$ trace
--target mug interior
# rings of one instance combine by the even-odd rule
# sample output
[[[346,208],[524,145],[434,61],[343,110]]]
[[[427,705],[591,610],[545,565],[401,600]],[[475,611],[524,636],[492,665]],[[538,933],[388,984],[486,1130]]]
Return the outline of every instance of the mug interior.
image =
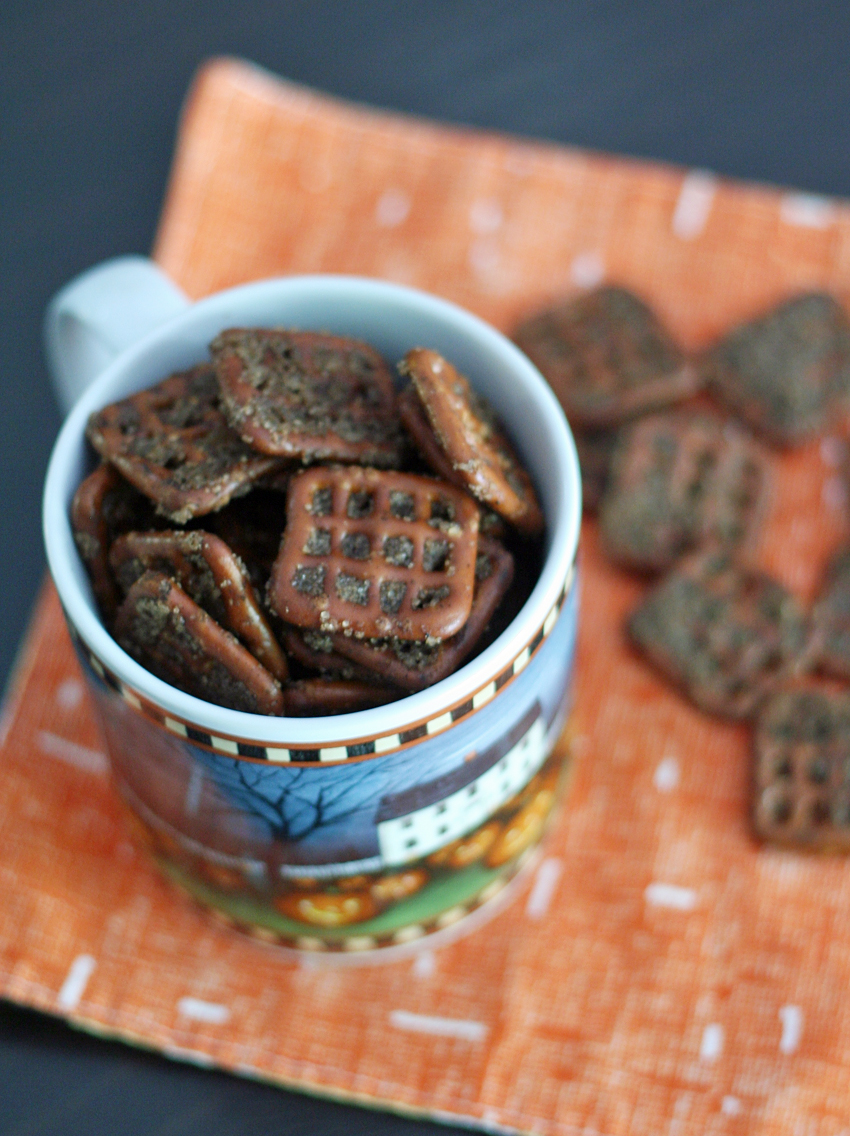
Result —
[[[114,361],[83,395],[64,424],[50,460],[44,496],[44,532],[50,569],[66,613],[83,640],[113,673],[164,710],[213,731],[274,743],[309,744],[319,736],[329,742],[405,728],[405,724],[434,716],[442,706],[460,700],[502,669],[541,625],[557,597],[575,557],[579,534],[581,493],[576,451],[563,412],[553,393],[529,360],[498,331],[456,305],[410,288],[356,277],[315,276],[283,278],[241,286],[204,299],[144,338]],[[370,342],[393,366],[414,346],[433,348],[448,358],[495,407],[535,484],[546,519],[545,558],[540,578],[520,613],[496,641],[439,684],[381,707],[334,717],[301,719],[264,717],[218,707],[175,689],[143,668],[121,649],[101,624],[86,573],[74,544],[69,517],[72,495],[93,464],[83,433],[91,412],[208,358],[208,344],[222,329],[237,326],[285,326],[351,336]]]

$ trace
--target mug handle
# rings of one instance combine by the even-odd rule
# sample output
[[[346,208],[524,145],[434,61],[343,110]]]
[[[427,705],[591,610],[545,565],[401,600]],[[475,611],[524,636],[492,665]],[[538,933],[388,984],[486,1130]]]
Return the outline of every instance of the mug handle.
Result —
[[[85,389],[114,358],[146,334],[186,309],[191,301],[150,259],[140,256],[124,256],[105,261],[73,279],[52,298],[46,310],[43,329],[45,350],[51,379],[63,414],[67,414]]]

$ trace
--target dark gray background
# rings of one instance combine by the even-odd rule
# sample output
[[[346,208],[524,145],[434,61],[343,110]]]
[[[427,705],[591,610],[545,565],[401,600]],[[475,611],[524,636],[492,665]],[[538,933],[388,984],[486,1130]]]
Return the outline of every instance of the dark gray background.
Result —
[[[0,512],[0,678],[7,676],[43,572],[39,508],[42,477],[59,421],[41,354],[40,321],[47,298],[72,275],[108,256],[149,250],[161,206],[179,110],[195,67],[212,54],[239,54],[282,75],[340,96],[433,118],[683,164],[830,194],[850,195],[850,6],[840,0],[815,4],[779,2],[700,3],[611,0],[452,2],[448,0],[228,3],[217,0],[139,0],[135,3],[4,0],[0,12],[0,259],[2,508]],[[181,1134],[294,1133],[408,1133],[447,1130],[312,1100],[85,1037],[34,1013],[0,1004],[0,1136]]]

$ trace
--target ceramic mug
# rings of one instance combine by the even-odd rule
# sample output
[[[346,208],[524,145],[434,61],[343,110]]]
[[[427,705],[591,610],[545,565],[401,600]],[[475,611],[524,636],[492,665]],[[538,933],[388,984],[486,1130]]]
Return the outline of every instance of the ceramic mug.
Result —
[[[374,280],[339,276],[290,277],[247,284],[189,304],[149,261],[127,257],[94,269],[55,297],[46,319],[47,350],[61,396],[72,407],[50,458],[44,497],[44,529],[49,565],[100,721],[117,788],[164,871],[227,922],[265,939],[309,950],[362,951],[411,941],[453,924],[501,891],[539,840],[563,779],[563,751],[552,751],[565,725],[576,635],[578,593],[575,571],[581,496],[576,450],[561,408],[538,372],[520,351],[488,324],[450,303],[412,289]],[[73,491],[95,463],[83,435],[90,413],[206,358],[209,341],[226,326],[282,326],[324,330],[366,340],[393,364],[413,346],[429,346],[446,356],[495,407],[535,482],[546,518],[545,557],[538,581],[518,616],[494,642],[451,676],[427,689],[374,709],[332,717],[275,718],[234,711],[195,698],[156,678],[118,647],[101,622],[68,522]]]

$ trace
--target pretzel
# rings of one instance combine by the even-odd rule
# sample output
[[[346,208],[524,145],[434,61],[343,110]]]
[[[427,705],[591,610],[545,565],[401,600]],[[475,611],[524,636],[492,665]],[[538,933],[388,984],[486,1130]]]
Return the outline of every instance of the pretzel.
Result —
[[[108,406],[90,417],[86,436],[97,451],[144,494],[156,503],[158,511],[179,524],[221,508],[235,495],[246,492],[253,482],[281,466],[281,460],[254,452],[229,427],[220,408],[220,396],[214,370],[207,364],[173,375],[154,386]]]
[[[311,671],[323,676],[347,681],[368,682],[375,682],[375,674],[366,668],[356,664],[338,652],[335,648],[336,639],[343,637],[330,632],[304,629],[280,623],[280,641],[290,659]]]
[[[616,425],[638,414],[668,406],[695,393],[703,383],[699,369],[689,364],[645,303],[623,287],[605,286],[531,317],[519,327],[514,338],[550,384],[572,423],[585,429]]]
[[[398,397],[398,410],[401,421],[427,466],[437,477],[465,488],[465,483],[458,475],[451,461],[439,444],[415,388],[412,383],[401,391]]]
[[[813,649],[817,665],[820,670],[840,678],[850,678],[850,545],[844,545],[834,553],[827,567],[819,595],[814,604],[812,613],[813,635]]]
[[[463,479],[459,478],[450,461],[439,446],[412,383],[398,395],[399,417],[428,469],[433,474],[462,488],[467,488]],[[500,515],[480,502],[479,532],[498,540],[505,539],[509,527]]]
[[[409,640],[439,641],[456,634],[467,620],[472,601],[479,516],[475,501],[449,484],[420,476],[355,467],[317,467],[292,479],[288,500],[287,524],[267,592],[272,607],[282,619],[297,626],[371,637],[394,636]]]
[[[200,530],[190,531],[131,532],[116,539],[110,550],[109,563],[124,593],[147,571],[157,571],[174,578],[189,596],[225,629],[229,631],[280,681],[286,681],[288,674],[286,659],[260,607],[244,566],[225,543],[217,536]]]
[[[133,584],[116,615],[114,633],[119,645],[152,673],[189,694],[224,707],[251,713],[278,715],[283,712],[284,699],[280,684],[230,633],[226,631],[189,597],[173,579],[156,572],[147,572]]]
[[[766,473],[766,459],[758,446],[736,425],[704,412],[670,411],[647,416],[622,429],[613,458],[607,489],[600,504],[600,527],[606,550],[615,562],[637,570],[656,571],[668,568],[682,551],[710,542],[725,547],[739,547],[755,526]]]
[[[501,431],[491,408],[474,392],[466,378],[436,352],[419,348],[408,352],[398,369],[410,377],[412,388],[420,405],[418,412],[412,401],[414,394],[403,395],[401,406],[404,422],[427,458],[435,454],[434,445],[443,453],[437,466],[449,480],[465,489],[528,536],[542,532],[544,521],[532,483]],[[426,444],[421,441],[426,420],[434,438]]]
[[[733,719],[748,719],[783,680],[802,672],[810,665],[807,620],[797,601],[784,587],[764,574],[738,567],[727,552],[711,551],[686,556],[633,613],[627,626],[633,641],[666,676],[682,688],[697,705],[710,712]]]
[[[479,537],[479,548],[476,560],[476,579],[474,596],[469,618],[461,630],[453,637],[435,645],[396,639],[363,640],[337,634],[331,636],[331,647],[335,653],[407,691],[416,691],[428,688],[454,672],[478,645],[492,618],[509,588],[514,575],[514,560],[511,554],[495,541]]]
[[[374,348],[358,340],[319,333],[256,328],[231,328],[217,335],[210,347],[229,421],[243,439],[260,452],[311,461],[328,460],[352,461],[380,467],[398,466],[402,447],[395,407],[395,387],[389,368]]]
[[[79,485],[71,504],[71,524],[76,546],[88,572],[97,604],[101,613],[107,622],[111,621],[120,599],[108,560],[109,547],[116,534],[139,527],[149,528],[155,525],[154,511],[149,501],[124,480],[115,468],[107,464],[101,464]]]
[[[850,396],[850,322],[838,302],[827,294],[809,293],[791,299],[760,318],[737,327],[706,355],[703,361],[703,371],[711,387],[729,407],[770,440],[782,446],[798,443],[833,421]]]
[[[310,678],[289,683],[284,689],[286,715],[292,717],[305,717],[331,715],[356,712],[393,701],[398,697],[398,691],[390,687],[382,687],[373,683],[326,678]]]
[[[221,538],[245,566],[250,580],[258,595],[263,596],[279,547],[281,534],[285,526],[286,514],[286,493],[257,486],[244,496],[233,500],[221,510],[204,518],[204,528]]]
[[[846,775],[850,764],[850,694],[798,683],[775,694],[764,706],[757,720],[754,741],[754,799],[753,818],[756,832],[766,840],[780,845],[824,851],[850,852],[850,784]]]

